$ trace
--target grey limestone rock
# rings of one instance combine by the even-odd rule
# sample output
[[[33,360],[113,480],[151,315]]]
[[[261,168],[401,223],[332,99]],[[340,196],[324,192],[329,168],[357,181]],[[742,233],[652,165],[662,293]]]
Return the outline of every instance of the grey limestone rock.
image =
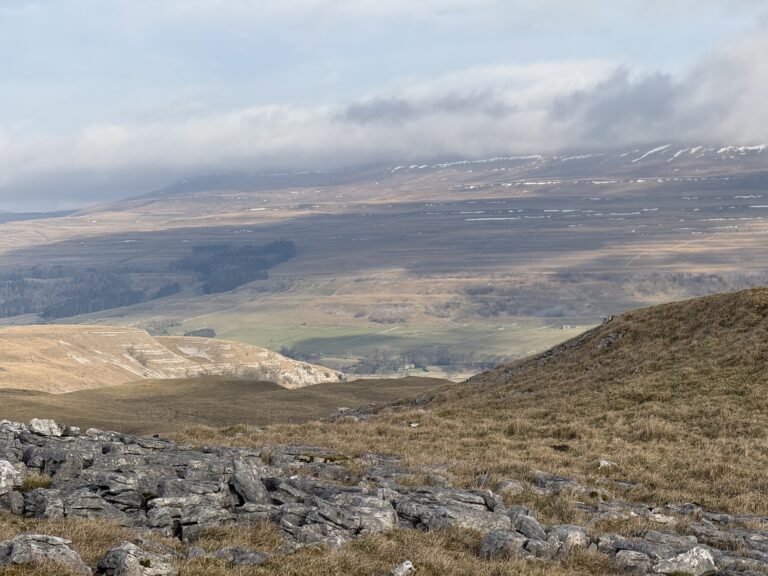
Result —
[[[678,555],[671,559],[663,560],[652,567],[655,574],[688,574],[692,576],[708,576],[716,573],[717,569],[712,555],[707,549],[697,546],[688,551]]]
[[[561,552],[568,552],[575,549],[585,549],[589,547],[590,543],[590,539],[586,528],[580,526],[566,525],[557,525],[550,528],[547,532],[549,537],[555,537],[560,542],[561,548]]]
[[[411,561],[407,560],[401,564],[392,569],[389,576],[410,576],[416,573],[416,569],[414,565]]]
[[[111,550],[97,563],[97,574],[108,576],[176,576],[178,571],[174,564],[174,557],[168,554],[160,554],[144,550],[129,542],[123,542],[120,546]]]
[[[6,494],[22,483],[23,475],[9,460],[0,459],[0,495]]]
[[[16,515],[23,515],[24,511],[24,496],[20,491],[13,490],[4,494],[0,495],[0,509],[4,509]]]
[[[32,419],[28,425],[28,430],[32,433],[40,436],[57,437],[62,436],[63,431],[56,423],[55,421],[48,419]]]
[[[516,532],[494,530],[487,533],[483,540],[480,551],[480,555],[485,558],[507,558],[525,555],[524,547],[528,540],[528,538],[521,534]]]
[[[39,488],[31,491],[25,495],[25,516],[44,519],[54,519],[64,517],[64,501],[60,490]]]
[[[398,499],[395,507],[399,517],[414,527],[431,530],[452,527],[472,529],[483,533],[493,530],[510,530],[511,521],[498,500],[489,496],[489,493],[440,488],[420,488],[404,492]]]
[[[553,559],[559,554],[561,545],[557,537],[553,536],[545,540],[539,540],[529,539],[525,545],[525,550],[535,557],[543,559]]]
[[[652,562],[650,557],[645,554],[638,552],[626,550],[621,550],[616,555],[616,562],[619,567],[628,572],[636,574],[644,575],[650,572],[652,567]]]
[[[241,498],[244,503],[263,504],[267,504],[271,502],[270,495],[256,470],[246,465],[241,464],[237,468],[230,481],[230,485]]]
[[[90,429],[83,434],[50,421],[34,420],[28,426],[0,420],[0,509],[37,518],[83,517],[108,519],[117,523],[192,542],[214,525],[236,523],[244,526],[273,521],[287,540],[278,553],[289,553],[305,545],[336,548],[357,537],[403,528],[434,530],[456,527],[474,530],[483,536],[480,555],[490,558],[557,558],[577,549],[589,549],[612,557],[621,569],[637,573],[686,573],[704,576],[716,565],[722,574],[743,574],[764,570],[768,563],[768,532],[752,526],[768,522],[768,518],[713,513],[693,504],[669,504],[661,508],[613,499],[584,498],[575,505],[591,520],[584,525],[543,526],[532,509],[521,506],[506,507],[499,496],[487,490],[466,490],[443,486],[408,487],[402,480],[414,472],[405,469],[397,457],[369,453],[354,461],[364,469],[353,473],[340,464],[344,455],[311,446],[271,447],[269,451],[220,447],[193,448],[158,439]],[[532,486],[516,480],[501,481],[495,488],[508,496],[525,489],[555,496],[565,490],[576,496],[598,494],[597,489],[585,488],[572,479],[539,472]],[[591,539],[586,527],[603,520],[637,518],[660,522],[658,530],[639,531],[628,537],[602,533]],[[134,566],[136,557],[150,552],[123,546],[110,552],[112,566],[100,565],[109,574]],[[51,477],[51,488],[39,488],[22,495],[18,489],[29,469]],[[231,563],[264,561],[260,552],[230,547],[219,553]],[[45,546],[39,544],[8,541],[0,544],[0,558],[7,558],[13,551]],[[676,535],[674,525],[662,523],[668,519],[686,519],[689,535]],[[429,474],[448,474],[443,468],[429,466]],[[480,487],[490,484],[490,475],[477,480]],[[163,565],[147,557],[157,570]],[[149,566],[140,566],[146,576]]]
[[[58,537],[36,534],[19,534],[10,541],[0,542],[0,566],[19,566],[32,565],[43,562],[47,562],[57,564],[72,572],[79,574],[90,575],[91,571],[82,560],[79,555],[71,546],[72,542]]]
[[[531,515],[520,514],[515,516],[512,526],[515,530],[530,539],[542,541],[547,540],[547,535],[544,529],[538,521]]]

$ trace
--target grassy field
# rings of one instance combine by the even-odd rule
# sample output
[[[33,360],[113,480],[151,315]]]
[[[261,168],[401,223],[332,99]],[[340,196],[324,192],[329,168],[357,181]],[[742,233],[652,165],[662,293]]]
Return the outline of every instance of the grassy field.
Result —
[[[463,365],[462,356],[471,351],[480,359],[511,360],[544,350],[600,321],[596,315],[544,318],[528,316],[479,317],[462,313],[459,307],[470,308],[472,304],[462,290],[479,282],[473,278],[410,278],[395,272],[374,274],[364,279],[358,276],[339,276],[308,281],[275,274],[274,285],[287,286],[286,290],[262,291],[256,284],[227,294],[181,297],[75,318],[78,323],[128,324],[149,329],[155,324],[170,323],[172,332],[184,332],[209,327],[215,329],[218,337],[276,350],[289,349],[323,365],[343,370],[359,361],[380,354],[395,356],[439,349],[456,362],[450,366],[428,365],[429,374],[460,380],[479,371]],[[513,286],[509,278],[497,277],[490,283],[499,286]],[[535,290],[537,285],[532,279],[528,290]]]
[[[262,426],[278,423],[297,423],[326,418],[339,407],[353,407],[370,403],[384,403],[431,393],[448,383],[444,380],[425,378],[405,378],[393,380],[368,380],[318,385],[291,391],[270,383],[212,377],[187,380],[156,380],[55,395],[31,391],[0,389],[0,418],[18,421],[28,421],[32,418],[52,418],[58,421],[80,426],[137,433],[173,433],[193,425],[209,425],[224,427],[241,425]]]

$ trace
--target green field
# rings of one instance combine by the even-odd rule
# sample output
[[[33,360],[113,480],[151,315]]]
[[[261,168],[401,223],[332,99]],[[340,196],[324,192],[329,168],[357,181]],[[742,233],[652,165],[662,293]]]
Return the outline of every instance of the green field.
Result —
[[[331,315],[321,316],[309,314],[304,322],[296,312],[284,308],[276,301],[287,297],[304,298],[301,294],[275,297],[267,295],[250,302],[245,294],[236,293],[215,302],[206,302],[207,311],[203,316],[187,310],[192,319],[181,320],[169,330],[180,333],[201,328],[213,328],[219,338],[238,341],[294,355],[343,371],[361,360],[378,356],[395,357],[422,353],[432,357],[438,352],[452,360],[448,364],[431,362],[426,365],[429,374],[460,378],[478,371],[467,358],[469,352],[480,362],[508,361],[544,350],[560,341],[574,336],[599,322],[599,318],[558,319],[544,318],[511,318],[485,319],[467,318],[464,322],[422,318],[412,322],[387,325],[375,324],[365,320],[351,321],[345,318],[338,324],[330,324]],[[177,314],[171,306],[165,309],[166,314],[156,314],[157,310],[134,307],[124,316],[116,316],[113,312],[75,318],[78,323],[130,324],[145,328],[164,319],[183,318],[181,309]],[[239,298],[245,301],[233,310],[232,301]],[[391,375],[400,371],[387,370],[380,373]],[[415,375],[425,370],[410,370]]]

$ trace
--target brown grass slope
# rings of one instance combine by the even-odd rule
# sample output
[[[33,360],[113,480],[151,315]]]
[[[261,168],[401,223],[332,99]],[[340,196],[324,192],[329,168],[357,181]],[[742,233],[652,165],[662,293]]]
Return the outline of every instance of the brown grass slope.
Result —
[[[377,451],[401,454],[411,464],[447,464],[460,483],[473,485],[482,474],[488,486],[501,477],[529,477],[536,470],[561,473],[607,489],[621,497],[646,501],[695,501],[707,507],[725,511],[768,514],[768,478],[764,472],[768,464],[768,289],[755,289],[632,311],[544,354],[479,375],[464,384],[447,388],[425,410],[414,407],[388,409],[371,422],[335,424],[311,423],[295,426],[272,426],[262,433],[247,433],[237,444],[300,441],[329,446],[350,453]],[[229,441],[215,430],[196,428],[181,437],[198,442]],[[636,487],[625,493],[618,481],[636,481]],[[600,459],[614,460],[616,467],[598,468]]]
[[[295,388],[327,382],[337,382],[343,379],[342,374],[330,369],[295,361],[263,348],[223,340],[187,337],[154,337],[141,329],[118,326],[56,325],[38,325],[0,328],[0,387],[58,393],[123,384],[144,379],[166,379],[214,375],[244,376],[276,383],[286,388]]]
[[[243,380],[215,376],[187,379],[146,381],[61,394],[19,390],[0,390],[0,419],[26,422],[33,418],[48,418],[85,428],[92,427],[141,434],[167,434],[195,425],[231,427],[243,424],[257,426],[279,423],[298,423],[326,418],[340,406],[350,407],[370,403],[383,403],[430,393],[445,384],[445,380],[415,377],[387,380],[365,380],[321,384],[297,389],[286,389],[273,383]]]

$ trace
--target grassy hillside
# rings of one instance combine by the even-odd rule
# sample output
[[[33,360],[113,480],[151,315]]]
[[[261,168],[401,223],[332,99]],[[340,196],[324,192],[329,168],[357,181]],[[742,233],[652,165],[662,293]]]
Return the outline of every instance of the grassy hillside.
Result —
[[[144,379],[190,378],[205,375],[236,376],[276,383],[286,388],[291,388],[343,380],[343,375],[327,368],[294,361],[272,351],[235,342],[199,337],[153,337],[144,330],[125,326],[39,325],[0,328],[0,389],[9,388],[59,393],[124,384]]]
[[[605,488],[622,497],[648,501],[695,501],[714,510],[768,514],[768,479],[764,472],[768,463],[768,289],[757,289],[648,308],[624,314],[546,353],[480,375],[461,385],[445,389],[426,409],[409,406],[387,409],[371,422],[272,426],[262,433],[246,433],[237,444],[296,441],[325,445],[350,453],[378,451],[402,454],[412,464],[448,464],[460,483],[471,484],[483,473],[492,482],[500,477],[528,477],[536,470],[560,473]],[[194,428],[182,436],[195,441],[233,441],[213,429]],[[613,460],[618,466],[599,469],[600,459]],[[636,482],[635,487],[625,492],[618,481]]]
[[[219,427],[228,427],[243,424],[258,426],[283,422],[296,423],[325,418],[341,406],[353,407],[365,403],[383,403],[428,393],[445,384],[444,380],[411,377],[395,380],[369,380],[323,384],[299,389],[289,390],[272,383],[213,377],[195,379],[153,380],[63,394],[51,394],[34,391],[0,389],[0,418],[26,422],[32,418],[51,418],[85,428],[90,427],[136,433],[170,433],[192,425],[206,424]]]

